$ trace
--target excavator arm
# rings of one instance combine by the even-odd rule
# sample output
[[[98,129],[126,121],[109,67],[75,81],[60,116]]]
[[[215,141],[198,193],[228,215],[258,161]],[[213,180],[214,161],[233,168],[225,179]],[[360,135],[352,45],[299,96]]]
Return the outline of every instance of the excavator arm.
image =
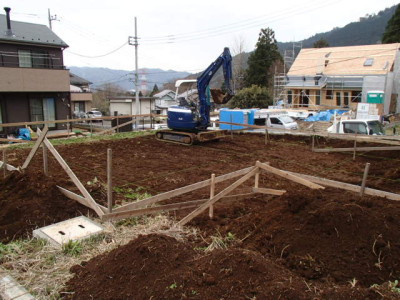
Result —
[[[223,93],[220,89],[211,89],[211,94],[215,103],[220,104],[226,104],[233,95],[233,91],[231,87],[232,73],[232,59],[229,48],[225,47],[223,52],[197,79],[197,86],[199,98],[199,102],[200,122],[198,128],[205,130],[209,126],[210,120],[210,105],[207,100],[207,88],[209,85],[211,80],[222,65],[223,69],[223,73],[225,82],[225,88],[227,89],[227,93]]]

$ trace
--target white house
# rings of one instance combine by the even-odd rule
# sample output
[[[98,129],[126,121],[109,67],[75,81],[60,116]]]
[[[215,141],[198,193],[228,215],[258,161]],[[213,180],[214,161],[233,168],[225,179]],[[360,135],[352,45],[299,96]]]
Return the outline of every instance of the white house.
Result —
[[[152,96],[155,98],[155,109],[158,114],[166,115],[168,107],[172,105],[177,105],[178,103],[175,99],[175,92],[171,90],[164,90]]]

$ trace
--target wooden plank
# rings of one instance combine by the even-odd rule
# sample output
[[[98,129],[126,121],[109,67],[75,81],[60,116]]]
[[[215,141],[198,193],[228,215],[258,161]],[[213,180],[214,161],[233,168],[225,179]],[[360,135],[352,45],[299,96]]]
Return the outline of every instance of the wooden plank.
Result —
[[[280,190],[264,188],[255,188],[255,187],[252,189],[254,193],[260,193],[272,195],[279,195],[279,196],[284,194],[285,192],[286,194],[286,190]]]
[[[132,115],[114,116],[110,116],[94,118],[71,119],[67,120],[66,119],[60,120],[45,121],[23,122],[9,123],[5,123],[1,124],[1,127],[19,127],[23,126],[24,127],[32,125],[53,124],[58,124],[70,122],[85,122],[89,120],[109,120],[123,118],[146,117],[150,117],[153,115],[151,114],[142,114],[138,115]]]
[[[342,182],[327,179],[298,173],[286,171],[287,172],[293,175],[299,176],[316,183],[327,186],[346,190],[358,193],[360,192],[361,188],[360,186]],[[400,194],[390,193],[392,192],[387,192],[370,188],[365,188],[364,193],[369,195],[381,197],[386,198],[391,200],[400,201]]]
[[[164,211],[164,212],[174,210],[179,210],[197,207],[203,203],[210,200],[208,199],[200,199],[198,200],[193,200],[179,203],[167,204],[165,205],[146,208],[133,209],[133,210],[117,212],[114,211],[113,213],[102,215],[101,219],[105,221],[111,220],[115,220],[147,214],[151,214],[158,213]],[[254,196],[254,193],[245,193],[247,194],[230,195],[223,197],[220,201],[235,201]]]
[[[269,172],[287,179],[306,186],[313,189],[324,189],[324,187],[320,185],[314,183],[301,177],[290,174],[289,172],[278,169],[261,162],[257,161],[256,166],[257,166],[264,170]]]
[[[48,149],[50,151],[61,166],[68,175],[73,182],[77,187],[87,201],[91,208],[100,216],[104,214],[104,212],[100,209],[98,205],[94,200],[86,189],[71,169],[51,143],[49,141],[46,137],[43,141],[44,142]],[[40,129],[37,130],[40,132]]]
[[[351,152],[355,151],[355,148],[357,152],[362,151],[395,151],[400,150],[400,146],[385,146],[381,147],[362,147],[342,148],[335,148],[327,149],[329,148],[323,149],[313,149],[313,152],[320,152],[324,153],[335,152]]]
[[[21,143],[31,143],[31,141],[16,139],[12,139],[0,138],[0,142],[6,142]]]
[[[26,169],[29,165],[33,157],[36,153],[43,141],[47,134],[49,129],[47,125],[46,125],[43,130],[40,134],[35,144],[31,150],[29,154],[21,168],[22,169]],[[39,135],[40,129],[38,129],[38,133]]]
[[[231,185],[219,193],[217,195],[200,206],[192,212],[177,223],[177,226],[182,226],[186,224],[205,210],[212,204],[213,204],[219,200],[224,196],[231,192],[240,185],[249,179],[256,174],[259,169],[258,167],[252,167],[252,170],[250,171]]]
[[[19,171],[19,169],[11,165],[6,163],[5,165],[6,165],[8,171]],[[0,161],[0,170],[3,168],[4,162],[2,161]]]
[[[86,198],[83,197],[77,194],[62,187],[58,186],[57,187],[60,191],[63,194],[67,197],[72,200],[74,200],[85,206],[89,208],[92,208],[87,201]],[[108,210],[107,208],[99,204],[97,205],[102,209],[105,214]]]
[[[115,209],[114,211],[117,212],[128,210],[136,208],[143,207],[165,200],[202,188],[209,186],[212,179],[208,179],[203,181],[199,182],[170,191],[160,194],[154,196],[140,201],[138,202],[130,203]],[[254,168],[253,167],[249,167],[243,169],[226,174],[219,176],[215,178],[215,183],[217,183],[225,181],[245,174]]]

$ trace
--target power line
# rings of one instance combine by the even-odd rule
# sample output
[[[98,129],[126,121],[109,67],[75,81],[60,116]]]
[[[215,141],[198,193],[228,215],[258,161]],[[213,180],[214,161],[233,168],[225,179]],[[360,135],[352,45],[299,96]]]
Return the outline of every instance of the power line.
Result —
[[[68,49],[65,51],[67,52],[74,55],[86,58],[98,58],[107,56],[112,54],[116,52],[121,49],[129,43],[125,42],[122,45],[115,49],[107,53],[101,55],[91,56],[84,55],[77,53],[73,52]]]

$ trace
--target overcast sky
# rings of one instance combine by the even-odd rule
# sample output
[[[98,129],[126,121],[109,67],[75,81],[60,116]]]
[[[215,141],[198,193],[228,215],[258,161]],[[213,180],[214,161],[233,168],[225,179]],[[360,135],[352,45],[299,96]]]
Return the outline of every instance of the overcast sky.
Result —
[[[114,0],[110,1],[80,0],[59,1],[49,0],[5,0],[2,5],[11,7],[11,20],[48,25],[48,8],[52,16],[57,15],[57,21],[52,22],[54,32],[70,46],[64,52],[65,66],[76,66],[103,67],[115,69],[135,70],[134,47],[127,45],[128,37],[135,35],[134,19],[136,16],[139,41],[139,68],[160,68],[164,70],[171,70],[194,72],[202,71],[221,54],[224,47],[229,46],[233,55],[239,44],[244,44],[244,50],[248,52],[254,49],[261,28],[269,27],[273,29],[277,40],[283,42],[302,40],[320,32],[328,31],[335,27],[341,27],[368,14],[376,13],[388,7],[398,4],[396,0],[306,0],[300,1],[288,0],[284,1],[248,0],[244,1],[220,0],[183,1],[173,0],[148,0],[134,1]]]

